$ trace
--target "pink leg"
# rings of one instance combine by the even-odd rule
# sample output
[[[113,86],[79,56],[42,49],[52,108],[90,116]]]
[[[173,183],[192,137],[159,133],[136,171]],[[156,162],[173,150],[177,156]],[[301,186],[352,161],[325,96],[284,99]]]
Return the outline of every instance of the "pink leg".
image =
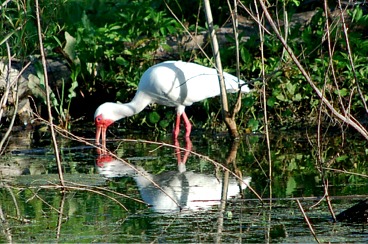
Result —
[[[175,150],[175,154],[177,159],[178,164],[182,163],[181,162],[181,155],[180,148],[179,150],[180,145],[177,139],[178,138],[174,138],[174,145],[176,146],[174,150]]]
[[[186,151],[184,153],[182,161],[183,163],[187,163],[186,162],[190,154],[190,152],[192,149],[192,143],[189,137],[186,137],[186,148],[185,146]]]
[[[182,115],[184,122],[184,123],[186,130],[185,137],[188,138],[189,138],[191,132],[192,126],[185,112],[184,111]]]
[[[175,154],[177,159],[178,165],[183,164],[185,164],[189,156],[192,149],[192,143],[189,137],[188,137],[184,139],[186,143],[185,145],[185,149],[186,149],[183,154],[184,154],[182,158],[181,157],[181,152],[179,147],[180,147],[179,141],[176,139],[174,139],[175,150]]]
[[[180,131],[180,123],[181,117],[180,119],[181,115],[179,114],[177,114],[176,120],[175,127],[173,131],[173,138],[176,139],[177,139]]]

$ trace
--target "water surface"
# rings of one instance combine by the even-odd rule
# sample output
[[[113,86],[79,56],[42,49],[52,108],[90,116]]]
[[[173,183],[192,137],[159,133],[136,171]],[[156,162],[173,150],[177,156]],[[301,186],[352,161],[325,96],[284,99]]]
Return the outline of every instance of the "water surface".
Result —
[[[109,139],[117,139],[108,143],[108,148],[122,160],[98,152],[95,148],[85,144],[60,137],[59,142],[66,184],[71,188],[64,192],[57,187],[59,179],[50,141],[47,133],[35,135],[33,131],[23,131],[11,139],[7,153],[0,158],[1,192],[0,213],[2,220],[0,241],[25,242],[186,242],[315,242],[296,200],[299,200],[320,242],[367,242],[368,236],[363,223],[334,223],[324,199],[323,177],[327,178],[333,211],[337,214],[367,197],[366,164],[367,160],[366,143],[359,138],[343,138],[337,133],[325,137],[322,150],[323,175],[318,160],[314,135],[303,132],[271,134],[271,167],[269,163],[265,137],[259,134],[243,135],[236,145],[224,135],[204,135],[193,133],[190,142],[181,139],[175,144],[183,149],[176,150],[170,136],[157,136],[125,133],[109,134]],[[80,132],[84,137],[93,139],[93,131]],[[228,192],[226,204],[220,201],[225,188]],[[225,173],[224,167],[239,175],[243,183],[231,173]],[[363,176],[340,172],[346,170]],[[228,163],[229,158],[235,158],[235,163]],[[257,193],[264,201],[259,200],[253,191]]]

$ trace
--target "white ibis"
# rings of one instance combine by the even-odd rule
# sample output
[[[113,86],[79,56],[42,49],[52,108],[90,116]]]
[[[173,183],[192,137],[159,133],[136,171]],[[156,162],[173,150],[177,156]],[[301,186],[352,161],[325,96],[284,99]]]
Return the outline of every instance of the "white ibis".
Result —
[[[152,103],[174,107],[176,107],[177,116],[175,126],[172,137],[177,138],[180,130],[180,120],[183,119],[186,130],[185,137],[189,137],[192,126],[184,110],[186,106],[189,106],[196,102],[212,97],[220,95],[220,91],[218,77],[216,69],[206,67],[198,64],[180,61],[167,61],[155,65],[146,70],[140,80],[137,91],[131,102],[123,104],[107,102],[99,106],[95,112],[94,116],[96,127],[96,142],[98,145],[102,136],[102,145],[106,147],[106,133],[107,127],[116,121],[126,117],[132,116],[140,112],[147,106]],[[250,92],[249,87],[241,79],[238,84],[238,78],[225,72],[223,72],[227,92],[233,93],[239,91],[240,86],[241,92],[246,93]]]

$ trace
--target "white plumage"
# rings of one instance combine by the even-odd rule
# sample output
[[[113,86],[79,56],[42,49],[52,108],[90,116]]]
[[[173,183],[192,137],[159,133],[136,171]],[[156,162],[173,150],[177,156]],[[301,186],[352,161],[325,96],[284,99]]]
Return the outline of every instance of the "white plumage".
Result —
[[[106,137],[106,130],[109,125],[120,119],[131,116],[140,112],[148,105],[152,103],[169,106],[176,107],[177,114],[176,125],[173,135],[176,139],[179,133],[180,119],[182,116],[186,129],[185,137],[189,137],[191,129],[191,125],[184,111],[186,106],[190,106],[194,103],[210,97],[218,96],[220,93],[219,82],[216,69],[206,67],[198,64],[179,61],[167,61],[153,66],[146,70],[140,80],[137,92],[131,102],[123,104],[113,103],[105,103],[99,106],[94,114],[96,126],[96,140],[97,144],[102,133],[102,144],[105,145]],[[233,93],[239,91],[239,85],[241,85],[241,92],[246,93],[251,91],[242,79],[238,82],[238,78],[225,72],[223,72],[227,92]]]

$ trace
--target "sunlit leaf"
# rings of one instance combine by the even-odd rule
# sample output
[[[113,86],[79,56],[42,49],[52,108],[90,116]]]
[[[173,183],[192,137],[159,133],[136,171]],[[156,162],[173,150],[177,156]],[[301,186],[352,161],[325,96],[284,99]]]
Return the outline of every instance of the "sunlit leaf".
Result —
[[[286,189],[286,195],[288,196],[292,195],[296,188],[296,184],[297,186],[295,179],[292,177],[290,177],[287,182]]]
[[[119,65],[124,66],[125,66],[125,65],[127,61],[122,57],[120,56],[116,58],[116,61]]]
[[[295,96],[293,98],[294,101],[301,101],[302,99],[302,97],[300,93],[299,93],[295,94]]]
[[[294,95],[295,94],[296,84],[291,84],[293,83],[289,82],[286,84],[286,87],[288,91],[291,95]]]
[[[342,97],[343,97],[349,94],[348,90],[345,88],[343,88],[339,90],[335,90],[334,93]]]
[[[286,101],[285,96],[281,93],[280,93],[277,95],[276,96],[277,99],[282,101]]]
[[[336,158],[336,162],[340,162],[345,161],[348,157],[348,155],[342,155]]]

